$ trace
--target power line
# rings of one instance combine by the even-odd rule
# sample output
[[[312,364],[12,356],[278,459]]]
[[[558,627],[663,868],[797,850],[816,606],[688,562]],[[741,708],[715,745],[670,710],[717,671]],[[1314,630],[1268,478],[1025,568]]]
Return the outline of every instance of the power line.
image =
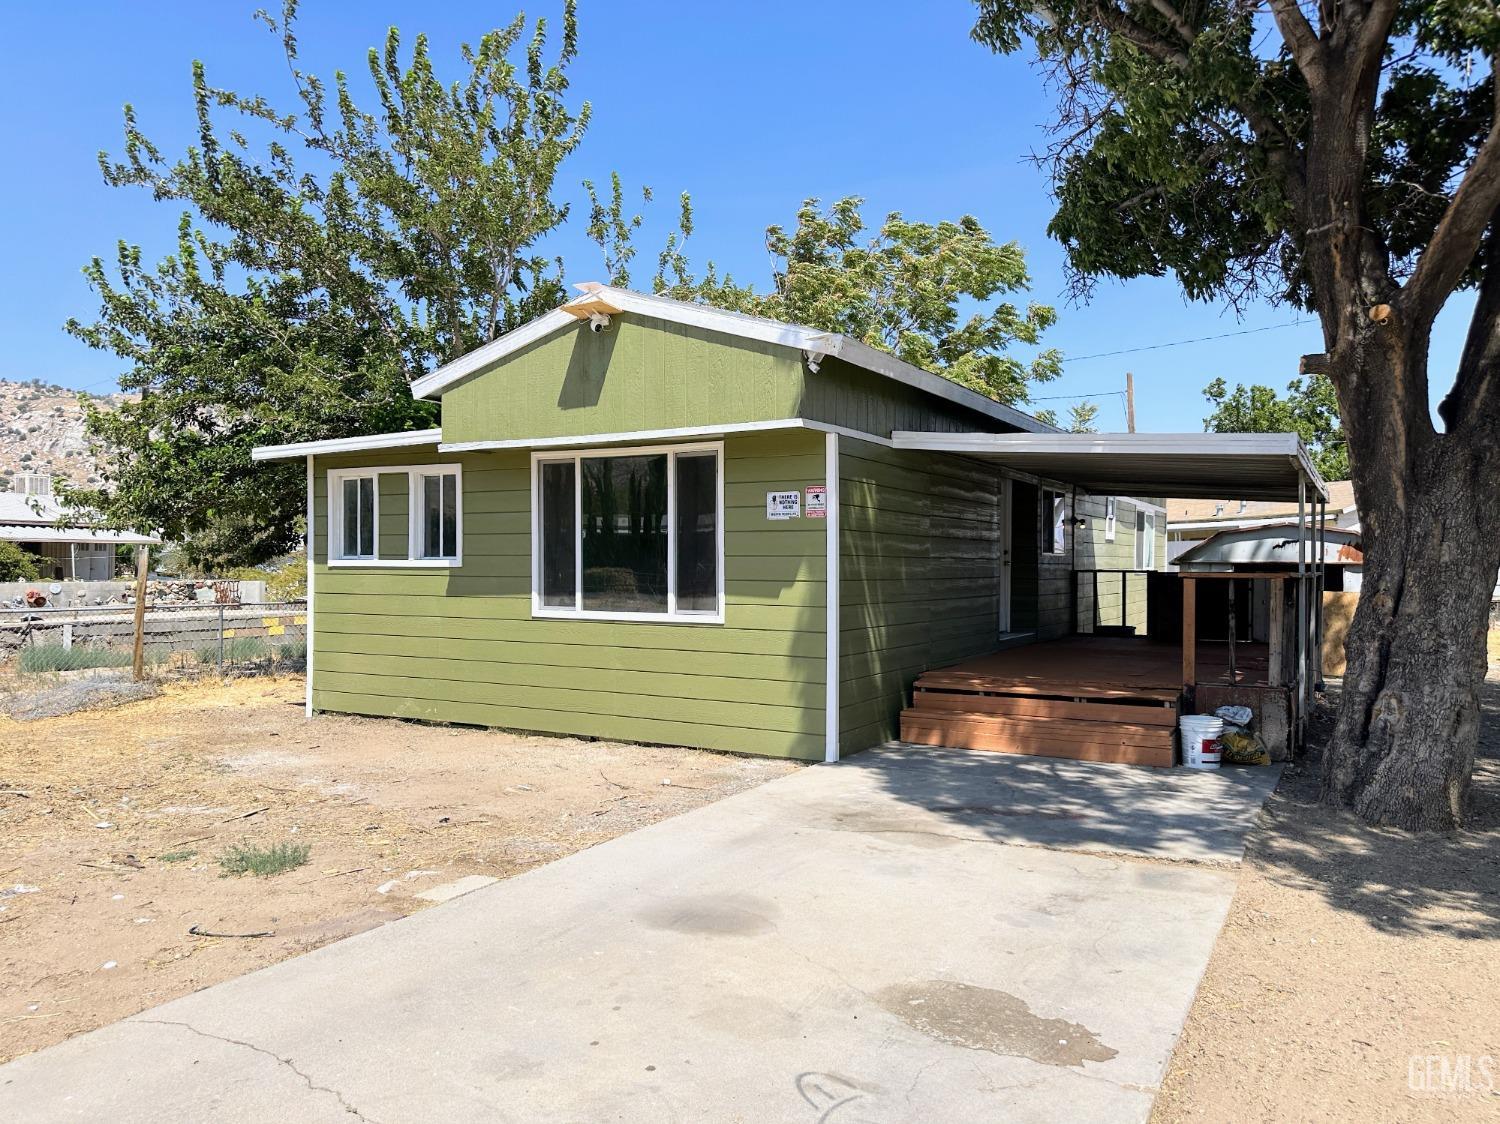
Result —
[[[1157,350],[1282,329],[1312,323],[1310,317],[1279,324],[1187,339],[1068,358],[1064,358],[1064,364]]]
[[[1027,401],[1031,402],[1100,397],[1113,396],[1125,397],[1125,391],[1117,390],[1088,393],[1036,397],[1028,396]]]

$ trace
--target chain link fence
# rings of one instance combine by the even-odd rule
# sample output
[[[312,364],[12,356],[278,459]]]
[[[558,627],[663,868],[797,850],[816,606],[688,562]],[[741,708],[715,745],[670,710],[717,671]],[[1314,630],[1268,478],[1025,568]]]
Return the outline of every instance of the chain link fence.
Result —
[[[302,602],[261,602],[240,604],[203,603],[147,605],[142,633],[145,674],[156,679],[205,673],[243,675],[302,671],[306,664],[306,604]],[[135,639],[135,609],[131,604],[92,607],[0,609],[0,672],[19,680],[49,673],[69,673],[104,668],[132,668]]]

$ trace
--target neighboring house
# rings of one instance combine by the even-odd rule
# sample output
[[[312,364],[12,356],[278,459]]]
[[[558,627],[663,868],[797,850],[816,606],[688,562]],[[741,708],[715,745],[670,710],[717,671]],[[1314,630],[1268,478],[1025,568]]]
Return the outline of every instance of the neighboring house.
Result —
[[[602,286],[584,286],[585,295],[416,381],[412,393],[441,401],[441,429],[257,448],[255,459],[306,458],[310,520],[308,708],[827,760],[893,738],[916,676],[1012,644],[1068,637],[1078,630],[1077,576],[1092,569],[1154,569],[1165,552],[1162,509],[1131,497],[1234,488],[1280,496],[1316,475],[1295,435],[1110,435],[1061,433],[1038,420],[845,336]]]
[[[1295,521],[1298,515],[1297,501],[1262,501],[1239,499],[1171,499],[1166,501],[1167,535],[1167,565],[1174,568],[1179,555],[1223,530],[1263,527]],[[1328,526],[1356,530],[1360,527],[1351,481],[1327,482],[1328,494],[1326,521]],[[1314,517],[1309,509],[1307,518]]]
[[[11,479],[15,491],[0,493],[0,541],[12,541],[41,559],[39,579],[47,581],[105,581],[115,577],[117,548],[157,545],[161,540],[154,536],[98,528],[63,505],[51,492],[51,478],[23,473]]]

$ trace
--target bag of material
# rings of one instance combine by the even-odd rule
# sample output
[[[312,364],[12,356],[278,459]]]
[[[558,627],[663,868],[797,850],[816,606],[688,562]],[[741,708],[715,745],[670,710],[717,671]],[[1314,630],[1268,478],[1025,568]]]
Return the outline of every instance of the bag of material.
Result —
[[[1222,750],[1222,759],[1225,764],[1242,765],[1270,765],[1270,758],[1267,748],[1258,736],[1242,731],[1231,732],[1227,730],[1219,739]]]

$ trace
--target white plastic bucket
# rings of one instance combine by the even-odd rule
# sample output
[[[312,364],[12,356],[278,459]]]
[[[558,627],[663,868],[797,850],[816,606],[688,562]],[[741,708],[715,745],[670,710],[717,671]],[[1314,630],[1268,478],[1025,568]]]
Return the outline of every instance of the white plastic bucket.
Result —
[[[1204,769],[1218,769],[1221,762],[1221,749],[1218,741],[1224,730],[1224,720],[1212,715],[1183,715],[1179,721],[1184,765],[1191,768]]]

